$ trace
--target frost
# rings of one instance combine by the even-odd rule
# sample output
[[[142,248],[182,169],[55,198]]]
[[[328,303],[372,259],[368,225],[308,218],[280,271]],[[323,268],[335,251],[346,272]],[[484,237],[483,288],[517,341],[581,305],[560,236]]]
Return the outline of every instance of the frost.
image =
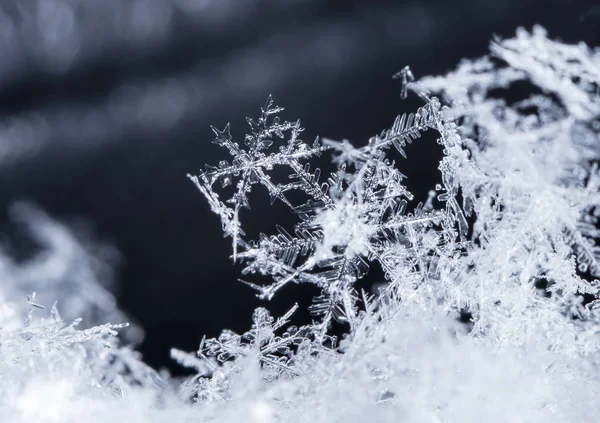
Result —
[[[600,127],[600,54],[584,45],[571,46],[548,40],[543,29],[535,27],[532,33],[520,29],[515,40],[496,40],[491,47],[492,56],[461,63],[457,70],[444,77],[428,77],[417,81],[408,67],[396,76],[403,81],[402,98],[414,91],[426,104],[413,114],[400,115],[389,129],[371,138],[365,146],[355,147],[347,141],[325,140],[312,146],[315,153],[331,149],[337,168],[317,190],[320,171],[293,172],[288,176],[297,183],[275,184],[266,170],[291,163],[276,152],[250,160],[234,149],[229,130],[222,143],[234,157],[232,163],[203,172],[193,180],[213,204],[221,195],[215,181],[226,176],[228,183],[239,176],[237,196],[213,209],[220,215],[225,228],[234,226],[234,259],[245,263],[244,274],[270,275],[271,283],[246,282],[267,299],[288,283],[313,283],[322,290],[310,308],[316,318],[306,337],[322,347],[312,370],[293,381],[322,376],[306,398],[290,398],[286,406],[307,399],[305,410],[322,410],[321,398],[351,408],[353,394],[363,410],[378,403],[386,406],[377,411],[312,415],[306,420],[364,420],[373,412],[384,421],[388,419],[455,421],[462,418],[453,408],[456,394],[472,383],[446,371],[445,366],[461,368],[464,359],[479,368],[469,375],[495,381],[488,387],[475,386],[481,410],[469,400],[468,409],[479,410],[466,420],[495,420],[493,409],[512,405],[515,419],[564,421],[572,411],[592,406],[592,386],[597,386],[600,330],[597,309],[600,277],[598,234]],[[440,164],[441,182],[424,202],[416,202],[404,184],[401,161],[396,162],[393,150],[406,158],[408,144],[418,140],[424,131],[435,131],[445,154]],[[263,181],[273,200],[284,201],[299,218],[293,229],[276,227],[275,235],[261,235],[257,241],[245,240],[239,206],[251,207],[250,190],[244,188],[250,180]],[[425,339],[409,348],[390,347],[408,334],[394,336],[399,319],[388,315],[404,315],[408,319],[433,319],[435,343]],[[261,116],[260,150],[276,146],[272,133],[282,138],[281,153],[298,138],[294,132],[286,142],[278,116],[270,123],[264,111],[282,112],[269,101]],[[387,282],[371,301],[355,287],[375,263],[384,270]],[[549,386],[522,399],[510,394],[496,403],[498,393],[516,390],[521,383],[518,373],[537,386]],[[346,324],[348,334],[338,349],[327,345],[324,338],[334,320]],[[462,312],[471,318],[462,335],[446,333],[447,321]],[[302,189],[308,198],[304,203],[291,205],[282,194],[291,189]],[[414,403],[416,391],[405,391],[414,382],[429,405]],[[350,379],[330,370],[342,363],[352,368]],[[367,394],[381,371],[385,376],[379,393]],[[577,380],[582,384],[557,401],[569,380]],[[445,360],[428,356],[428,349],[447,355]],[[257,140],[257,126],[250,121],[252,132],[246,139]],[[490,374],[486,366],[500,367],[505,374]],[[411,358],[419,361],[414,367],[401,370]],[[364,374],[354,368],[357,362],[364,363]],[[336,387],[337,393],[325,392],[329,384]],[[418,332],[431,330],[418,324]],[[423,350],[427,358],[413,356]],[[527,354],[536,358],[523,363]],[[504,100],[520,94],[519,100]]]
[[[124,322],[130,319],[118,309],[114,296],[110,291],[113,281],[113,269],[118,259],[118,254],[113,247],[93,239],[83,231],[75,232],[51,218],[38,208],[28,203],[15,203],[10,210],[11,219],[22,227],[39,249],[20,262],[13,258],[7,245],[0,253],[0,274],[4,282],[0,292],[0,296],[9,299],[23,298],[32,292],[36,292],[40,303],[50,305],[55,301],[60,301],[59,307],[64,310],[63,314],[66,319],[81,318],[86,325],[103,323],[107,320]],[[142,329],[135,326],[127,331],[128,338],[131,342],[140,341],[143,334]],[[14,303],[20,313],[26,312],[21,301]],[[0,317],[0,325],[5,326],[9,323]]]
[[[29,291],[21,292],[13,274],[37,268],[37,260],[21,266],[5,258],[7,273],[15,282],[2,292],[2,316],[10,316],[10,324],[0,330],[0,417],[7,421],[174,421],[329,422],[333,421],[530,422],[596,421],[598,412],[597,393],[600,388],[600,252],[599,239],[600,195],[600,52],[583,45],[567,45],[549,40],[541,27],[530,32],[519,30],[515,39],[493,41],[490,57],[464,61],[449,75],[416,79],[408,67],[396,75],[403,83],[401,97],[416,94],[425,102],[415,113],[400,115],[389,128],[357,147],[345,140],[303,141],[301,122],[282,120],[283,111],[270,97],[257,119],[248,119],[249,132],[242,141],[235,141],[227,124],[223,130],[213,128],[214,141],[232,156],[190,178],[221,220],[224,234],[232,239],[232,260],[243,263],[245,282],[268,300],[287,284],[315,284],[321,291],[310,307],[314,321],[299,328],[289,324],[297,305],[278,319],[261,307],[254,312],[250,329],[241,335],[226,329],[217,339],[203,338],[196,353],[171,350],[172,358],[196,374],[182,383],[147,368],[131,348],[121,346],[115,336],[121,322],[78,329],[78,321],[64,320],[38,296],[45,286],[22,283]],[[416,199],[406,186],[401,162],[424,132],[435,134],[444,155],[439,165],[440,181],[425,199]],[[266,190],[272,201],[284,204],[298,219],[293,227],[274,226],[271,234],[252,239],[244,232],[244,222],[254,200],[253,188]],[[88,263],[67,230],[35,211],[42,242],[55,254]],[[371,293],[357,286],[374,266],[383,269],[386,281]],[[329,153],[334,167],[324,172],[314,166],[314,158]],[[94,296],[86,304],[110,316],[113,310]],[[346,331],[341,341],[331,335],[334,324]],[[43,275],[58,268],[46,259]],[[88,288],[73,294],[76,299],[84,298]],[[88,275],[71,269],[58,274]],[[57,300],[70,292],[58,289]]]

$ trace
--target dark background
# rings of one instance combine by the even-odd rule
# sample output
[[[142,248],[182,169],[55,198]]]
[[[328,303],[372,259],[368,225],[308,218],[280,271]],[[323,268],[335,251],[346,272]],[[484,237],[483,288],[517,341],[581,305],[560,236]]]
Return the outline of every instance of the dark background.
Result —
[[[397,114],[419,107],[418,99],[399,100],[399,84],[391,76],[408,64],[417,76],[443,73],[455,67],[461,58],[483,56],[493,35],[511,37],[518,26],[544,25],[552,38],[597,45],[600,32],[600,8],[594,2],[501,0],[467,0],[460,2],[406,1],[216,0],[48,0],[27,2],[8,0],[0,5],[0,224],[6,225],[8,204],[20,199],[29,199],[63,222],[80,215],[92,221],[101,239],[114,243],[123,256],[119,272],[119,304],[146,329],[146,339],[140,348],[149,363],[157,367],[169,365],[168,352],[171,346],[194,351],[202,335],[215,336],[225,327],[242,332],[249,327],[252,310],[261,303],[249,288],[238,281],[240,267],[231,265],[229,240],[222,238],[219,219],[209,211],[206,201],[184,175],[229,157],[211,142],[210,124],[220,127],[231,121],[233,135],[244,136],[246,116],[256,116],[269,93],[285,108],[284,119],[302,118],[306,140],[318,135],[360,143],[391,124]],[[432,140],[426,139],[408,149],[409,158],[400,164],[418,200],[423,200],[434,183],[440,151]],[[273,231],[272,221],[293,222],[278,209],[260,206],[261,198],[245,219],[251,231]],[[303,286],[286,289],[268,306],[276,316],[298,301],[304,309],[316,291]],[[296,319],[307,319],[304,311]]]

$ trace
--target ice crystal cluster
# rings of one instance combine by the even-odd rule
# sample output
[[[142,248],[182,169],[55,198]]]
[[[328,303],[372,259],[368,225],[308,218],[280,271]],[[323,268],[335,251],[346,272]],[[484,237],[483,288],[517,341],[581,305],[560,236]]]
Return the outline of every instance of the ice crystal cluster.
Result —
[[[59,316],[56,306],[47,311],[29,291],[56,295],[60,301],[65,291],[33,282],[58,268],[25,263],[22,268],[3,257],[2,270],[11,284],[3,284],[0,341],[0,417],[2,421],[136,421],[365,422],[590,422],[598,420],[600,380],[600,263],[600,170],[600,52],[583,45],[568,45],[548,39],[541,27],[530,32],[520,29],[514,39],[493,41],[490,56],[464,61],[449,75],[416,80],[408,67],[396,76],[403,81],[402,96],[417,95],[424,104],[413,113],[399,116],[390,127],[357,147],[344,140],[303,140],[301,122],[283,120],[282,110],[269,98],[257,119],[247,119],[249,130],[244,139],[235,139],[228,128],[214,129],[214,141],[231,156],[191,178],[222,222],[223,233],[232,240],[232,259],[244,264],[243,278],[263,299],[272,299],[287,284],[314,284],[321,290],[311,306],[312,323],[299,327],[289,325],[296,307],[276,318],[263,307],[254,312],[250,329],[242,335],[226,330],[216,339],[202,339],[197,353],[172,350],[173,358],[197,374],[182,383],[145,366],[130,348],[121,346],[113,335],[121,326],[108,324],[83,329]],[[402,169],[412,143],[430,142],[429,132],[443,150],[438,183],[423,200],[412,195]],[[273,232],[251,240],[244,230],[244,220],[252,213],[253,191],[266,190],[272,202],[284,204],[297,219],[294,227],[273,226]],[[99,283],[91,279],[88,287],[68,289],[78,313],[93,309],[111,314],[110,301],[96,302]],[[43,224],[34,226],[56,253],[78,251],[66,232],[42,215]],[[372,269],[381,269],[386,281],[369,292],[356,286]],[[323,173],[313,164],[317,156],[332,156],[333,169]],[[89,274],[76,268],[62,279],[84,278]],[[341,340],[333,336],[332,327],[344,328]]]

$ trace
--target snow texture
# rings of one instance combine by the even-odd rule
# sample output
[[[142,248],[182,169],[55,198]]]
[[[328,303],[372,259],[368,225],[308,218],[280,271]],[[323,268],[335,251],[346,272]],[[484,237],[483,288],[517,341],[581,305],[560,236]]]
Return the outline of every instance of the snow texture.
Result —
[[[415,79],[408,67],[397,75],[403,82],[402,96],[419,95],[424,105],[412,114],[400,115],[389,128],[357,148],[344,140],[303,141],[301,122],[281,119],[282,110],[270,97],[257,119],[247,119],[251,131],[241,141],[234,140],[229,127],[214,129],[214,141],[232,156],[190,178],[221,220],[224,234],[232,239],[232,260],[244,263],[244,277],[261,298],[272,299],[283,286],[294,283],[314,284],[322,291],[310,307],[314,322],[298,328],[289,324],[297,305],[278,319],[261,307],[254,312],[250,329],[242,335],[226,330],[216,339],[203,339],[195,354],[172,349],[172,358],[197,374],[182,382],[152,370],[115,337],[123,317],[95,272],[97,260],[68,230],[33,208],[24,209],[34,237],[47,248],[47,254],[19,264],[5,254],[0,258],[5,281],[0,291],[0,420],[14,422],[197,421],[304,422],[506,422],[596,422],[600,384],[600,256],[598,220],[600,216],[600,50],[550,41],[541,27],[530,32],[520,29],[514,39],[493,41],[490,56],[464,62],[446,76]],[[434,133],[443,151],[439,184],[419,203],[405,185],[402,165],[409,143],[418,142],[424,132]],[[297,217],[297,225],[249,240],[243,228],[255,189],[265,189],[273,202],[283,202]],[[387,282],[370,294],[355,287],[371,268],[382,268]],[[327,175],[310,165],[313,158],[331,153],[335,170]],[[56,306],[44,310],[39,298],[55,296],[68,319],[62,320]],[[77,315],[99,324],[98,315],[115,322],[79,330]],[[343,327],[346,334],[340,341],[331,335],[334,324]],[[274,173],[287,171],[283,183]]]

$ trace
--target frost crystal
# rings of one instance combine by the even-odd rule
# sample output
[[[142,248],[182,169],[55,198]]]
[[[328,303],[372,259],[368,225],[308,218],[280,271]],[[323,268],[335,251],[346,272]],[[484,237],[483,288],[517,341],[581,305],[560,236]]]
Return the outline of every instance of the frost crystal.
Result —
[[[216,339],[203,339],[196,354],[172,349],[172,358],[197,374],[181,384],[148,368],[130,348],[121,346],[114,336],[121,324],[106,324],[82,330],[60,318],[57,309],[40,300],[43,286],[20,276],[18,265],[8,258],[1,259],[8,281],[26,281],[0,290],[0,416],[3,421],[84,421],[195,422],[203,421],[298,422],[428,421],[435,422],[588,422],[597,421],[600,362],[600,239],[600,51],[551,41],[540,27],[530,32],[519,30],[515,39],[494,41],[489,57],[464,61],[447,76],[416,79],[408,67],[396,75],[403,83],[401,97],[416,94],[425,102],[414,114],[400,115],[389,128],[357,148],[344,140],[303,141],[301,123],[281,120],[282,109],[269,98],[257,119],[247,119],[250,130],[241,143],[233,139],[228,124],[223,130],[213,129],[216,144],[226,149],[231,158],[190,177],[221,221],[225,235],[232,238],[232,258],[244,264],[243,273],[260,297],[270,299],[287,283],[310,283],[322,290],[310,307],[315,320],[300,328],[289,325],[295,307],[278,319],[262,307],[255,311],[251,328],[242,335],[226,330]],[[406,187],[401,160],[424,132],[434,133],[443,151],[439,184],[419,203]],[[272,234],[250,239],[244,230],[244,217],[253,202],[253,187],[263,189],[298,217],[294,227],[274,226]],[[89,257],[61,226],[34,212],[40,222],[41,239],[68,269],[87,268]],[[73,298],[80,314],[88,307],[109,316],[119,315],[107,302],[85,300],[85,289]],[[386,282],[371,292],[360,291],[356,285],[374,266],[384,270]],[[334,167],[324,175],[311,162],[322,154],[331,154]],[[334,323],[346,331],[341,343],[331,334]],[[103,293],[92,277],[85,286]],[[56,299],[71,295],[60,287]],[[23,272],[36,267],[36,261],[23,266]],[[269,278],[267,283],[252,279],[259,275]]]
[[[408,67],[397,75],[403,82],[402,98],[414,91],[426,104],[413,114],[399,116],[390,128],[371,138],[365,146],[355,147],[347,141],[318,140],[310,147],[298,139],[299,127],[279,119],[280,109],[270,98],[257,123],[250,119],[251,134],[245,137],[250,150],[241,150],[227,129],[217,133],[217,142],[228,149],[234,160],[191,177],[223,222],[225,234],[233,237],[233,258],[245,263],[244,273],[267,275],[273,280],[265,285],[246,281],[267,299],[288,283],[313,283],[322,290],[310,308],[316,319],[306,330],[306,340],[320,346],[310,370],[280,383],[276,397],[285,407],[278,411],[288,416],[295,403],[307,401],[303,410],[329,409],[330,415],[303,414],[306,420],[340,421],[344,413],[331,410],[320,398],[346,397],[341,408],[349,406],[355,394],[374,400],[355,399],[365,407],[393,406],[374,411],[384,422],[403,416],[411,420],[458,421],[452,402],[474,381],[445,369],[446,365],[480,378],[485,372],[497,385],[473,387],[484,405],[470,420],[495,420],[496,392],[527,386],[516,375],[527,374],[528,383],[548,384],[546,390],[533,393],[526,402],[510,394],[501,401],[514,405],[521,420],[562,420],[577,410],[592,406],[593,388],[597,385],[600,348],[599,306],[600,248],[597,244],[600,197],[600,176],[597,165],[600,154],[600,54],[584,45],[571,46],[551,41],[540,27],[529,33],[520,29],[515,39],[493,42],[490,57],[462,62],[457,70],[444,77],[429,77],[416,81]],[[416,203],[404,184],[401,162],[395,162],[393,150],[406,158],[406,145],[417,140],[425,130],[436,133],[444,155],[440,163],[441,182],[424,203]],[[261,234],[256,241],[246,240],[239,208],[250,207],[250,185],[259,182],[266,187],[273,201],[283,201],[299,218],[293,230],[276,226],[274,235]],[[365,276],[373,263],[384,270],[387,282],[373,298],[357,293],[356,282]],[[320,172],[297,160],[307,161],[325,150],[332,150],[337,168],[320,184]],[[424,336],[399,332],[396,325],[413,324],[418,332],[430,333],[428,325],[416,324],[414,318],[432,322],[435,341],[422,339],[422,346],[407,340]],[[348,335],[337,349],[324,340],[334,319],[347,325]],[[278,166],[290,167],[289,183],[274,183],[269,171]],[[582,386],[566,400],[556,398],[571,380],[578,380]],[[292,205],[284,194],[293,189],[302,189],[307,201]],[[237,191],[229,201],[221,202],[222,186],[234,183]],[[453,326],[448,322],[460,313],[470,318],[467,326]],[[283,401],[284,385],[306,393]],[[482,369],[496,365],[508,372],[505,378]],[[430,405],[418,405],[403,398],[416,396]],[[429,356],[429,350],[449,355],[447,359]],[[464,359],[476,367],[461,370]],[[415,356],[422,349],[429,362]],[[279,148],[279,152],[266,154],[268,147]],[[415,383],[418,394],[405,389]],[[436,387],[447,393],[437,398]],[[327,391],[335,386],[344,394]],[[428,377],[438,381],[427,387]],[[359,412],[349,419],[360,421]]]

